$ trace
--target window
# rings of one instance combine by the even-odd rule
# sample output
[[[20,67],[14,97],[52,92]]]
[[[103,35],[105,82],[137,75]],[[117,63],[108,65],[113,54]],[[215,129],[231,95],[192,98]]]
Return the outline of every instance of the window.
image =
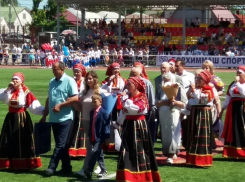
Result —
[[[26,19],[26,13],[23,13],[23,19]]]

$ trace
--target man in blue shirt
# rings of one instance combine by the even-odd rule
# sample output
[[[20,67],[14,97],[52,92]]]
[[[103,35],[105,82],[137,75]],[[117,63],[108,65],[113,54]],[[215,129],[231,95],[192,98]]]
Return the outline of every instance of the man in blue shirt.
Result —
[[[66,75],[64,71],[65,67],[64,62],[55,62],[52,67],[55,78],[51,79],[49,86],[48,98],[46,100],[45,109],[42,117],[40,122],[45,122],[48,114],[49,116],[49,121],[52,126],[54,137],[56,145],[48,167],[45,171],[48,175],[53,175],[57,167],[60,159],[62,162],[62,168],[60,172],[63,174],[65,173],[69,173],[72,171],[72,167],[70,163],[70,159],[68,151],[69,147],[67,144],[67,140],[71,124],[73,121],[73,109],[71,105],[78,100],[78,92],[77,85],[74,79]]]

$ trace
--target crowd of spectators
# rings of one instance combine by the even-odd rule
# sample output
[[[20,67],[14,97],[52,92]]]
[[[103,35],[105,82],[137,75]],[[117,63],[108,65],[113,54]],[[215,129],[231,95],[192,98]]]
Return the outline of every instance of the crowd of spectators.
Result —
[[[185,54],[190,55],[225,55],[228,50],[232,51],[235,50],[235,55],[243,55],[245,44],[245,29],[241,28],[228,28],[230,23],[227,19],[224,21],[222,17],[218,23],[211,19],[210,19],[208,31],[203,28],[199,28],[200,24],[200,20],[197,16],[191,23],[187,22],[187,28],[193,28],[193,31],[199,31],[197,35],[192,37],[196,40],[190,44],[186,43],[186,49],[182,49],[182,38],[177,44],[169,43],[176,39],[175,32],[176,30],[167,28],[160,24],[152,22],[149,24],[139,23],[141,21],[132,19],[127,25],[123,19],[121,23],[121,44],[125,51],[132,48],[137,56],[139,52],[147,49],[149,54],[177,54],[181,55]],[[93,48],[98,47],[102,48],[106,45],[111,52],[120,51],[118,44],[118,24],[111,21],[108,25],[105,20],[100,20],[98,23],[95,19],[94,23],[90,21],[86,24],[86,28],[93,30],[91,35],[86,35],[82,42],[78,45],[82,50],[86,50],[89,48]],[[178,31],[183,28],[179,28]]]

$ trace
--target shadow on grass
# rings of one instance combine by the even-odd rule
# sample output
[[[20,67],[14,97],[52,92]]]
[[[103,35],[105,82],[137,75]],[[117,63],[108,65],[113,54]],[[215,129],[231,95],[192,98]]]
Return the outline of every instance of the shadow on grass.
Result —
[[[82,178],[78,178],[76,179],[69,179],[65,181],[70,182],[79,182],[77,181],[82,182],[89,182],[98,181],[96,180],[103,182],[113,182],[117,180],[111,179],[104,179],[94,178],[90,179]]]
[[[223,158],[213,158],[213,161],[218,161],[223,162],[221,161],[228,162],[245,162],[245,159],[239,159],[229,158],[225,158],[221,157]]]
[[[198,169],[207,169],[210,167],[204,167],[198,166],[188,165],[184,163],[185,164],[158,164],[159,167],[170,167],[185,168],[192,168],[195,169],[193,168]]]
[[[40,157],[43,158],[50,158],[51,160],[52,154],[47,155],[49,154],[43,154],[45,155],[41,154]]]
[[[44,171],[45,170],[21,170],[7,169],[2,169],[4,170],[0,170],[0,172],[10,173],[15,174],[33,174],[41,176],[45,178],[46,177],[50,177],[46,175]]]

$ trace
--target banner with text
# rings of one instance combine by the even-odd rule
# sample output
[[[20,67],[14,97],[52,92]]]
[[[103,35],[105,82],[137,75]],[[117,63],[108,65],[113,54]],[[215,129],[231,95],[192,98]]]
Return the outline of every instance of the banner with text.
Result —
[[[173,55],[158,55],[157,57],[156,66],[160,66],[162,62],[166,62],[170,59],[180,60],[179,59],[185,60],[186,67],[201,67],[202,63],[206,60],[209,60],[213,62],[215,67],[237,67],[240,65],[245,65],[245,57],[243,56],[232,57],[220,56],[191,56]]]

